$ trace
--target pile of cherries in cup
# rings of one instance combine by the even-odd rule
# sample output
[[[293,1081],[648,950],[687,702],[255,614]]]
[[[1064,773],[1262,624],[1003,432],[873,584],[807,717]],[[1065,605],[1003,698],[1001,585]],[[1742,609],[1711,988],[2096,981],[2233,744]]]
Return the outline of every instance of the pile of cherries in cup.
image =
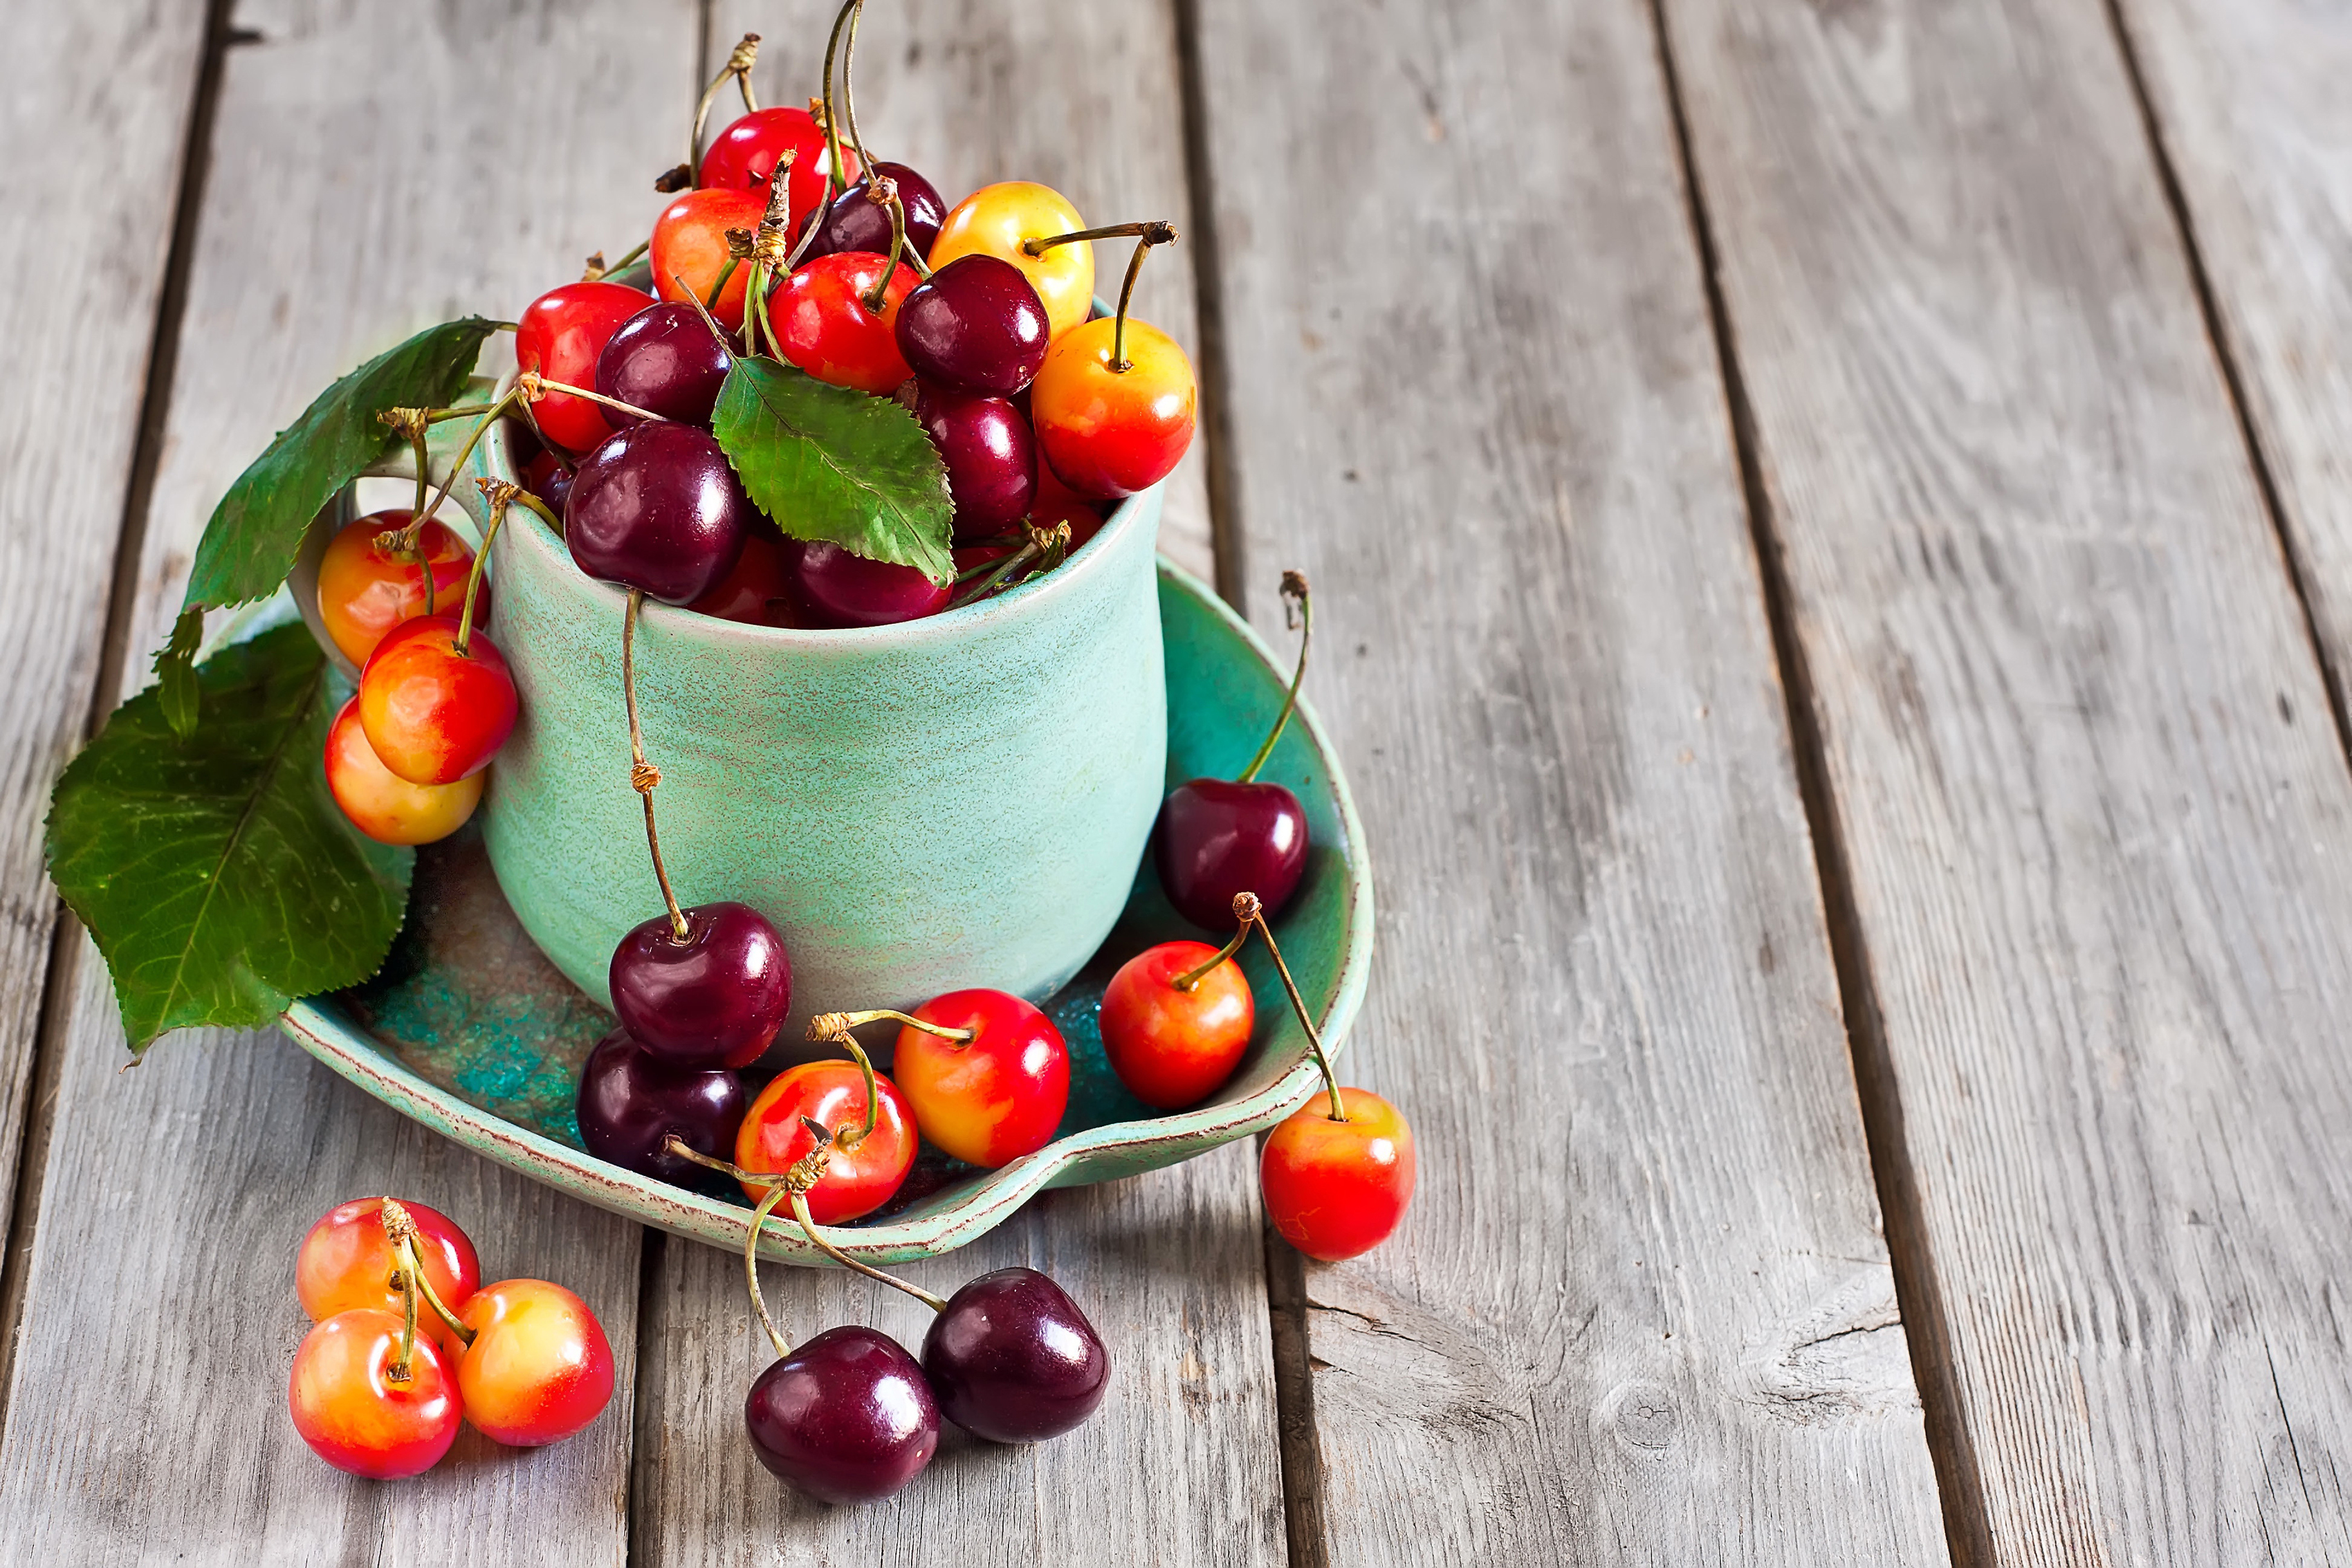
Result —
[[[1034,1442],[1076,1427],[1104,1397],[1110,1364],[1102,1338],[1066,1291],[1035,1270],[994,1270],[943,1300],[845,1255],[824,1231],[877,1211],[900,1191],[922,1143],[987,1170],[1043,1149],[1061,1126],[1070,1091],[1069,1049],[1047,1015],[1019,995],[974,986],[917,1006],[820,1014],[809,1037],[838,1052],[748,1083],[792,1008],[791,956],[769,915],[737,901],[682,905],[664,867],[635,679],[635,631],[646,598],[728,618],[786,626],[869,627],[935,613],[1054,566],[1102,524],[1097,507],[1163,478],[1192,438],[1194,382],[1181,349],[1125,312],[1138,264],[1174,231],[1159,223],[1087,231],[1066,200],[1034,183],[989,185],[950,210],[915,170],[866,159],[846,84],[861,0],[847,0],[834,25],[843,67],[842,125],[833,122],[834,49],[816,111],[752,105],[748,37],[697,109],[690,157],[646,246],[660,301],[606,275],[552,289],[521,314],[515,387],[487,409],[394,411],[423,466],[425,432],[441,417],[525,415],[541,443],[518,484],[479,480],[490,509],[479,555],[434,521],[423,479],[412,511],[366,517],[338,534],[319,575],[320,617],[362,675],[326,747],[331,791],[361,830],[393,842],[429,842],[465,822],[516,716],[515,686],[497,649],[474,627],[488,543],[518,504],[559,529],[583,571],[625,589],[621,670],[632,760],[661,908],[617,943],[606,977],[618,1024],[583,1064],[576,1105],[583,1143],[599,1159],[682,1186],[725,1175],[755,1204],[743,1243],[748,1292],[776,1353],[746,1397],[745,1427],[760,1460],[808,1495],[836,1502],[888,1496],[929,1463],[944,1417],[991,1441]],[[1168,795],[1152,839],[1161,884],[1179,915],[1229,942],[1162,942],[1123,965],[1104,994],[1099,1025],[1109,1065],[1139,1100],[1163,1111],[1202,1104],[1231,1080],[1253,1039],[1256,1004],[1235,955],[1257,934],[1306,1034],[1322,1092],[1270,1134],[1260,1164],[1267,1213],[1292,1245],[1323,1260],[1357,1256],[1393,1232],[1412,1195],[1415,1166],[1411,1128],[1378,1095],[1339,1086],[1269,925],[1298,891],[1311,849],[1305,810],[1290,789],[1257,778],[1295,709],[1313,626],[1307,582],[1287,572],[1282,589],[1301,632],[1298,664],[1270,734],[1238,779],[1194,779]],[[942,455],[954,504],[960,593],[914,570],[791,538],[752,507],[708,425],[734,357],[762,344],[819,380],[908,402]],[[375,1231],[346,1248],[371,1335],[342,1375],[407,1410],[441,1373],[433,1322],[416,1334],[416,1310],[465,1291],[465,1271],[417,1250],[429,1210],[385,1203],[340,1224]],[[837,1326],[793,1347],[770,1319],[755,1270],[759,1236],[780,1204],[814,1248],[934,1307],[920,1360],[872,1328]],[[352,1460],[353,1431],[308,1417],[298,1363],[296,1422],[331,1463],[392,1475],[431,1446],[421,1437],[372,1470]],[[1093,237],[1137,238],[1117,315],[1091,320]],[[751,110],[698,151],[703,114],[731,78]],[[877,1071],[856,1030],[896,1023],[889,1073]]]

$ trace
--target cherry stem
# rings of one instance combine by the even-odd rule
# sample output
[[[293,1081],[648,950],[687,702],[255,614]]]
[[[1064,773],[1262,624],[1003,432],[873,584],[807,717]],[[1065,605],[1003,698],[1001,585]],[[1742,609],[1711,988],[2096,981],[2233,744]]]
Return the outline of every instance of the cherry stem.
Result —
[[[1283,706],[1265,740],[1235,781],[1250,783],[1270,758],[1296,707],[1306,671],[1311,637],[1311,601],[1307,577],[1296,569],[1284,571],[1280,591],[1286,604],[1286,622],[1298,626],[1301,639],[1293,677]]]
[[[691,126],[687,163],[688,188],[698,184],[698,169],[702,152],[702,136],[709,111],[717,97],[731,77],[738,84],[748,111],[758,110],[749,75],[757,55],[760,39],[759,34],[747,33],[730,52],[727,61],[701,94]]]
[[[888,286],[900,264],[900,256],[907,248],[907,231],[904,204],[894,179],[874,176],[869,167],[866,176],[871,199],[887,203],[891,221],[892,243],[886,268],[870,293],[862,300],[868,311],[878,317],[883,313]]]
[[[761,1326],[779,1360],[790,1353],[790,1342],[778,1329],[766,1306],[757,1274],[757,1242],[761,1230],[777,1203],[787,1195],[789,1188],[781,1183],[767,1188],[755,1207],[748,1228],[744,1250],[744,1262],[748,1293]],[[674,1134],[668,1143],[674,1151],[692,1155]]]
[[[722,267],[707,297],[698,301],[708,310],[714,310],[727,285],[730,280],[740,263],[738,258],[730,255]]]
[[[467,576],[458,630],[452,643],[453,651],[460,657],[468,656],[470,633],[479,587],[492,544],[505,518],[510,501],[522,493],[520,486],[508,481],[487,477],[478,479],[478,487],[490,503],[490,514]]]
[[[527,371],[509,392],[487,407],[453,461],[439,495],[429,507],[420,506],[410,526],[412,549],[425,518],[438,511],[441,505],[446,503],[457,476],[462,472],[482,437],[495,420],[524,395],[526,383],[536,382],[537,377]],[[417,455],[420,496],[425,487],[428,466],[424,446],[420,438]],[[431,571],[425,573],[428,612],[432,603]]]
[[[1232,958],[1246,940],[1251,927],[1247,923],[1243,923],[1233,938],[1212,957],[1197,967],[1177,977],[1171,982],[1172,989],[1190,994],[1205,976]]]
[[[1253,925],[1264,938],[1296,1014],[1309,1040],[1313,1059],[1322,1076],[1330,1104],[1329,1120],[1343,1123],[1349,1121],[1341,1095],[1318,1029],[1286,964],[1264,915],[1261,902],[1254,893],[1245,892],[1235,894],[1232,908],[1244,936]]]
[[[689,289],[686,287],[674,271],[671,275],[671,283],[683,295],[731,361],[735,354],[735,350],[726,331],[716,320],[709,308]]]
[[[835,188],[846,191],[848,184],[842,152],[838,120],[835,111],[835,68],[839,45],[845,26],[863,0],[845,0],[832,24],[824,57],[822,104],[829,162],[829,175]]]
[[[394,1249],[396,1260],[404,1265],[397,1272],[396,1283],[404,1297],[404,1324],[399,1354],[386,1372],[391,1382],[406,1383],[412,1379],[418,1291],[423,1272],[413,1246],[415,1230],[413,1218],[397,1201],[386,1197],[380,1201],[379,1220]]]
[[[1125,223],[1072,231],[1055,235],[1035,236],[1023,240],[1021,247],[1023,253],[1034,258],[1041,256],[1048,250],[1061,245],[1101,239],[1129,237],[1139,238],[1160,234],[1151,243],[1168,243],[1177,238],[1177,233],[1171,225],[1160,220],[1148,220]]]
[[[838,1012],[815,1015],[810,1021],[807,1038],[813,1041],[832,1039],[846,1034],[848,1030],[871,1022],[889,1019],[958,1043],[968,1044],[977,1036],[974,1030],[943,1025],[917,1018],[897,1009],[879,1009],[855,1012]]]
[[[379,1216],[388,1239],[393,1243],[399,1266],[394,1281],[404,1286],[411,1280],[427,1305],[465,1344],[471,1345],[477,1332],[464,1323],[439,1297],[423,1266],[417,1228],[404,1206],[389,1197],[381,1199]]]
[[[635,629],[644,597],[643,590],[632,588],[627,597],[624,625],[623,663],[625,697],[633,758],[631,785],[641,794],[651,862],[670,918],[673,940],[680,945],[688,941],[691,932],[673,891],[663,861],[656,831],[653,794],[660,780],[660,771],[647,762],[642,741],[634,677],[634,643]]]
[[[1172,242],[1179,236],[1172,225],[1160,223],[1146,225],[1132,255],[1124,278],[1114,320],[1114,331],[1111,358],[1108,369],[1121,375],[1132,368],[1124,352],[1124,339],[1132,296],[1143,260],[1149,249],[1155,245]]]
[[[527,489],[519,487],[514,497],[543,520],[559,538],[563,538],[564,530],[562,521],[541,498]]]
[[[425,411],[425,423],[432,424],[442,423],[457,418],[476,416],[489,412],[491,405],[480,404]]]
[[[823,1235],[812,1218],[804,1191],[793,1188],[790,1197],[793,1216],[811,1242],[828,1257],[845,1268],[895,1288],[922,1301],[935,1312],[943,1312],[947,1304],[945,1299],[844,1253]]]
[[[1066,550],[1071,529],[1068,521],[1058,522],[1051,530],[1031,526],[1027,541],[1013,554],[995,565],[987,577],[951,600],[950,608],[958,608],[986,597],[997,590],[1014,571],[1030,560],[1052,556],[1055,551]]]
[[[905,206],[895,182],[877,173],[875,162],[862,141],[854,100],[854,53],[862,16],[864,0],[852,0],[853,9],[843,48],[841,91],[842,109],[852,145],[859,161],[869,200],[888,206],[892,220],[892,239],[886,271],[865,302],[868,310],[880,315],[888,286],[902,257],[911,261],[919,277],[929,277],[928,268],[908,244]]]
[[[811,1040],[834,1044],[849,1051],[861,1071],[866,1099],[863,1124],[854,1132],[838,1128],[840,1147],[855,1151],[872,1133],[878,1118],[878,1092],[876,1071],[868,1056],[850,1030],[854,1024],[886,1016],[902,1019],[909,1024],[968,1042],[972,1031],[943,1030],[896,1013],[877,1012],[859,1015],[832,1014],[813,1018],[807,1037]]]
[[[603,275],[608,277],[624,271],[638,259],[646,255],[649,248],[650,240],[648,236],[623,256],[620,260],[604,268]]]
[[[523,394],[529,402],[535,402],[543,395],[556,393],[576,397],[630,414],[641,420],[658,423],[662,417],[637,406],[588,389],[547,379],[534,371],[525,371],[519,377],[516,390],[509,395]]]

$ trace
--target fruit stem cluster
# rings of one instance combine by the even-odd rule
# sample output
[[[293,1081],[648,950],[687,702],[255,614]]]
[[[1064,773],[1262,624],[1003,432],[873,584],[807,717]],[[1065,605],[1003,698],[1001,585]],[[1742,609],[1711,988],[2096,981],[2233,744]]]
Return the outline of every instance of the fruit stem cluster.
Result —
[[[641,795],[651,862],[670,919],[673,940],[681,945],[689,939],[690,930],[669,882],[659,846],[653,796],[662,776],[646,759],[643,744],[634,681],[634,646],[635,628],[645,595],[642,590],[631,589],[627,597],[624,621],[623,664],[625,698],[633,758],[631,784]]]
[[[1307,577],[1296,569],[1283,573],[1280,591],[1286,602],[1286,622],[1298,626],[1301,639],[1294,674],[1282,706],[1267,736],[1245,768],[1239,775],[1236,782],[1250,783],[1267,761],[1296,708],[1307,666],[1311,636],[1311,597]]]
[[[420,1297],[464,1344],[471,1345],[477,1333],[454,1314],[434,1289],[423,1265],[415,1219],[398,1200],[386,1197],[381,1200],[379,1218],[399,1264],[391,1282],[404,1295],[404,1328],[400,1353],[386,1375],[393,1382],[404,1383],[411,1379],[418,1301]]]

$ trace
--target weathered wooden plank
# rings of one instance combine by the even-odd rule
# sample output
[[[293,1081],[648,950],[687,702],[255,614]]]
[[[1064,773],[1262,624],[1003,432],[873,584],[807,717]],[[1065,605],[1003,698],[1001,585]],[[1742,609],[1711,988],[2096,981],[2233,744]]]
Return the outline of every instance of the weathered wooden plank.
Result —
[[[925,172],[950,205],[976,186],[1004,179],[1037,180],[1065,193],[1093,225],[1160,216],[1190,228],[1172,4],[1165,0],[1124,0],[1080,5],[1003,4],[976,8],[947,0],[914,0],[870,8],[861,26],[856,77],[859,125],[876,158],[905,162]],[[762,103],[801,103],[820,89],[829,5],[761,0],[713,0],[709,33],[713,71],[746,31],[763,35],[755,78]],[[1215,565],[1202,450],[1197,446],[1171,478],[1160,538],[1162,550],[1198,577],[1213,580]],[[1199,236],[1187,231],[1181,242],[1153,256],[1139,282],[1135,309],[1199,355],[1192,256]],[[1123,242],[1097,244],[1097,292],[1114,300],[1129,252]],[[714,128],[741,110],[731,92],[712,113]]]
[[[624,1560],[639,1233],[457,1152],[341,1085],[284,1041],[261,1034],[171,1038],[130,1075],[102,967],[86,948],[72,1008],[0,1464],[0,1561],[513,1561],[519,1541],[539,1556],[586,1563]],[[204,516],[239,467],[327,380],[406,331],[468,308],[510,314],[593,247],[631,245],[656,209],[648,183],[692,78],[699,17],[689,0],[427,6],[341,0],[248,0],[234,21],[255,37],[228,56],[153,507],[128,637],[133,675],[165,633]],[[284,1377],[304,1322],[291,1291],[291,1251],[308,1223],[335,1200],[389,1188],[445,1207],[468,1227],[494,1275],[540,1274],[579,1290],[614,1337],[624,1392],[591,1432],[548,1450],[508,1453],[467,1437],[456,1462],[404,1488],[377,1487],[331,1472],[302,1447],[284,1416]]]
[[[1872,992],[1912,1155],[1990,1558],[2002,1563],[2241,1563],[2346,1560],[2352,1386],[2336,1298],[2352,1253],[2352,1080],[2339,1026],[2352,987],[2352,783],[2108,20],[2100,5],[2057,0],[1819,6],[1669,0],[1665,5],[1797,640],[1802,650]]]
[[[1867,1164],[1817,887],[1654,36],[1641,5],[1395,6],[1200,0],[1198,53],[1231,372],[1235,515],[1259,624],[1276,633],[1275,570],[1300,565],[1318,587],[1321,663],[1308,683],[1354,773],[1381,884],[1382,954],[1347,1075],[1396,1099],[1418,1124],[1422,1191],[1399,1239],[1353,1264],[1305,1270],[1315,1426],[1325,1477],[1319,1548],[1332,1563],[1928,1563],[1946,1558],[1937,1493]]]
[[[9,344],[13,371],[0,405],[0,656],[11,677],[0,696],[0,1231],[5,1231],[25,1118],[28,1072],[59,904],[42,865],[41,831],[50,784],[83,736],[99,677],[107,614],[188,127],[204,43],[204,7],[110,0],[86,5],[26,8],[11,18],[9,47],[0,53],[0,100],[8,106],[0,141],[0,209],[16,216],[0,227],[0,267],[12,284],[0,297],[0,340]]]
[[[636,1560],[646,1565],[730,1563],[1143,1562],[1173,1565],[1280,1563],[1284,1519],[1257,1203],[1249,1152],[1240,1148],[1108,1187],[1047,1195],[1013,1223],[950,1259],[908,1272],[942,1293],[986,1269],[1021,1262],[1051,1271],[1091,1314],[1112,1349],[1116,1382],[1100,1412],[1080,1431],[1031,1448],[1003,1449],[950,1436],[930,1470],[892,1501],[856,1511],[813,1508],[758,1467],[742,1431],[741,1397],[771,1355],[750,1319],[738,1260],[683,1242],[667,1242],[646,1309],[635,1500]],[[1165,7],[1156,4],[966,7],[928,3],[874,11],[860,51],[861,124],[877,156],[906,159],[954,194],[992,178],[1033,175],[1062,187],[1090,214],[1183,212],[1172,43]],[[796,1337],[846,1321],[872,1322],[919,1348],[929,1314],[907,1297],[835,1273],[769,1270],[769,1297]],[[762,101],[798,101],[821,71],[822,32],[783,34],[771,7],[719,5],[711,34],[721,51],[745,30],[763,30]],[[1189,298],[1163,276],[1152,310],[1180,334],[1190,333]]]

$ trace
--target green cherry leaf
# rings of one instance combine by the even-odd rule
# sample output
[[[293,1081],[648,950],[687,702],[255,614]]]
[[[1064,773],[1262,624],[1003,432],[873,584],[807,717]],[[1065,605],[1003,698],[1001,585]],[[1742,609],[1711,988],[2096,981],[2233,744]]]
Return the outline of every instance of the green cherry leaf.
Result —
[[[200,689],[195,672],[195,656],[203,638],[203,606],[192,605],[185,607],[177,619],[168,643],[154,657],[161,709],[173,733],[183,740],[194,735],[200,716]]]
[[[803,540],[835,542],[861,557],[921,570],[935,582],[948,583],[955,575],[950,547],[953,510],[943,462],[913,415],[893,401],[824,383],[792,367],[764,357],[737,356],[721,389],[712,428],[751,498],[788,535]]]
[[[184,739],[172,732],[161,687],[152,687],[116,709],[99,736],[69,763],[53,792],[46,835],[50,875],[107,958],[133,1053],[169,1030],[203,1026],[257,1027],[273,1020],[294,998],[357,983],[378,970],[401,922],[415,852],[374,843],[350,826],[329,795],[321,761],[331,710],[326,658],[299,621],[221,651],[196,670],[207,719],[200,733]]]
[[[381,456],[396,438],[378,419],[391,407],[446,407],[459,394],[495,322],[468,317],[426,329],[335,382],[245,470],[215,507],[199,545],[183,604],[228,607],[274,592],[291,569],[306,530],[318,510]]]

